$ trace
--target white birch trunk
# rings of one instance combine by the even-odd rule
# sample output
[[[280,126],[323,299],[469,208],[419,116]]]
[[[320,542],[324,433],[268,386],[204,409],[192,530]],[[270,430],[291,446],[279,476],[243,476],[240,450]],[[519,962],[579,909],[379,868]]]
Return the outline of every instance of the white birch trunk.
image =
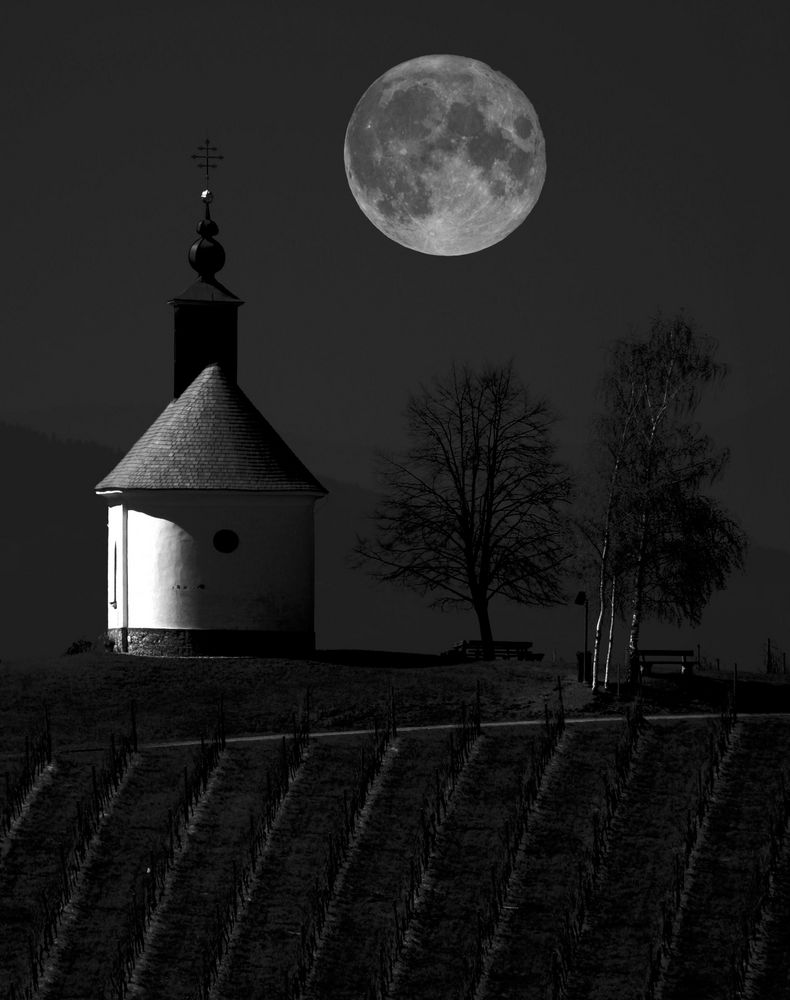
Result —
[[[609,538],[609,528],[611,504],[611,487],[607,509],[603,542],[601,550],[600,571],[598,585],[598,591],[599,609],[596,621],[594,635],[592,667],[592,690],[595,690],[597,686],[598,668],[601,638],[604,614],[605,598],[604,594]]]
[[[616,578],[612,577],[612,582],[610,598],[610,607],[609,612],[610,616],[606,657],[605,663],[604,688],[608,688],[608,683],[609,673],[613,643],[615,615],[616,591]]]

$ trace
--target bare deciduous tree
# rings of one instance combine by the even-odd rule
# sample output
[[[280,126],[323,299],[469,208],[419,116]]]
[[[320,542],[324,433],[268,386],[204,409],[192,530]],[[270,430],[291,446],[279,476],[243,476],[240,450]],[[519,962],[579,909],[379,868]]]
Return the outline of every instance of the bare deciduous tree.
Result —
[[[532,400],[510,365],[477,371],[454,365],[446,376],[437,378],[410,399],[407,410],[409,447],[405,455],[379,455],[383,498],[374,513],[376,537],[357,539],[357,561],[370,564],[373,575],[382,580],[397,582],[423,593],[435,593],[434,606],[471,606],[477,615],[485,656],[493,657],[493,641],[488,604],[497,595],[524,604],[549,605],[563,600],[562,568],[568,553],[564,508],[571,494],[568,473],[556,459],[550,433],[554,420],[545,402]]]

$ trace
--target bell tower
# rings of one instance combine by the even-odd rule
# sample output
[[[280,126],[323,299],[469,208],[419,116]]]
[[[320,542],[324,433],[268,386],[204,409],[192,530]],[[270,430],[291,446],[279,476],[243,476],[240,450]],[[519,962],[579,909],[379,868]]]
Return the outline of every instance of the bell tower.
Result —
[[[198,278],[170,302],[174,309],[174,398],[178,397],[208,364],[219,364],[228,379],[235,383],[237,379],[237,313],[243,302],[219,282],[215,276],[225,264],[225,248],[215,239],[220,229],[209,213],[214,194],[209,188],[210,172],[223,157],[216,152],[217,148],[208,139],[191,158],[204,161],[198,164],[205,171],[206,186],[201,195],[205,208],[204,218],[197,225],[198,239],[193,242],[188,253],[189,264],[197,272]]]

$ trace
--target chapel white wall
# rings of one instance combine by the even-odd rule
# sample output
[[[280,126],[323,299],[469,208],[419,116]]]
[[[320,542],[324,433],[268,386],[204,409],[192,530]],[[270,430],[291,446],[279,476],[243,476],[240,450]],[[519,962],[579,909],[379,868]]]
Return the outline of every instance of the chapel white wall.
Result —
[[[222,496],[128,498],[126,537],[128,626],[132,629],[235,629],[307,632],[314,631],[314,550],[313,495]],[[214,548],[214,534],[224,528],[239,536],[239,547],[228,554]]]

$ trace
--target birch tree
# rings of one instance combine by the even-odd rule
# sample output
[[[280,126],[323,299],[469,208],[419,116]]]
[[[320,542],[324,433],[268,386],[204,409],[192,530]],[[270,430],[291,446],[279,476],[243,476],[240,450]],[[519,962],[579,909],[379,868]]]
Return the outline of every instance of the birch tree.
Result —
[[[399,583],[432,596],[434,607],[470,607],[475,611],[486,658],[495,655],[488,605],[496,596],[531,605],[548,605],[564,601],[563,572],[569,553],[566,510],[571,491],[569,473],[556,459],[551,433],[554,420],[545,401],[533,400],[509,364],[477,371],[457,366],[410,398],[406,414],[409,448],[403,455],[379,455],[382,498],[374,513],[375,537],[358,539],[355,553],[377,579]]]
[[[597,510],[598,590],[600,609],[596,620],[593,673],[596,677],[603,625],[605,592],[621,586],[628,614],[627,675],[629,681],[638,649],[642,623],[647,614],[665,621],[698,623],[714,589],[723,589],[732,570],[742,565],[746,539],[735,522],[704,490],[722,475],[730,456],[703,433],[695,417],[706,390],[726,377],[726,367],[715,359],[716,344],[682,314],[669,319],[659,315],[652,321],[646,339],[621,339],[614,344],[602,385],[603,411],[596,424],[598,478],[606,484],[604,501]]]
[[[581,558],[585,576],[595,575],[598,605],[593,632],[592,688],[597,689],[605,618],[608,610],[609,624],[604,685],[608,685],[608,673],[613,641],[615,616],[622,603],[623,565],[621,519],[625,514],[623,506],[627,493],[623,486],[638,406],[638,396],[635,386],[614,379],[604,387],[609,408],[596,422],[596,439],[593,444],[594,468],[587,481],[582,501],[582,513],[577,515],[576,523],[586,545],[588,555]],[[612,365],[621,368],[622,359],[616,349],[613,353]]]

